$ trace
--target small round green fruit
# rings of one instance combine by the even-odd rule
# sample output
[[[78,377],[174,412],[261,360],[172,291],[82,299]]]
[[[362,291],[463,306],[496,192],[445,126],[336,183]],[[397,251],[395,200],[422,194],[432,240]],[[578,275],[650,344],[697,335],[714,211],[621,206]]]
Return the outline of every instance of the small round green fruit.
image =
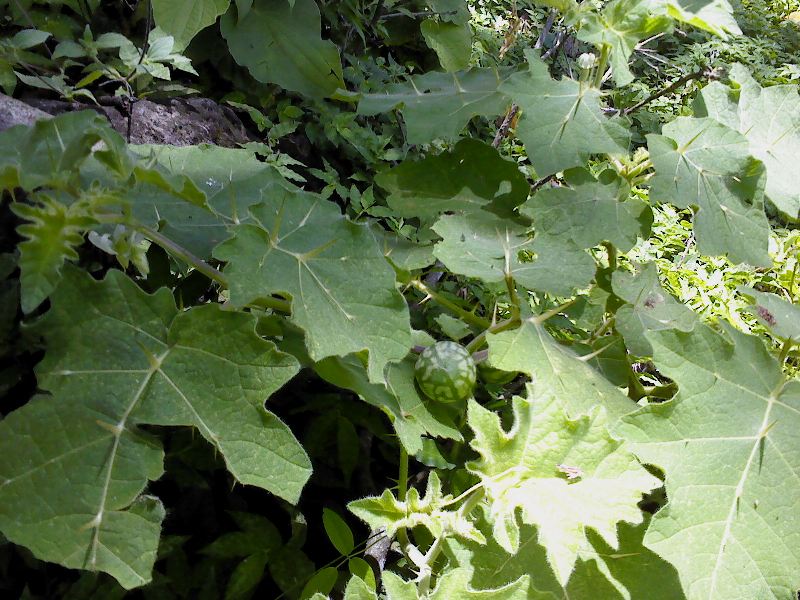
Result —
[[[440,341],[425,349],[420,355],[415,366],[415,377],[422,392],[431,399],[443,403],[454,403],[462,401],[471,395],[476,383],[476,364],[467,349],[454,341]]]

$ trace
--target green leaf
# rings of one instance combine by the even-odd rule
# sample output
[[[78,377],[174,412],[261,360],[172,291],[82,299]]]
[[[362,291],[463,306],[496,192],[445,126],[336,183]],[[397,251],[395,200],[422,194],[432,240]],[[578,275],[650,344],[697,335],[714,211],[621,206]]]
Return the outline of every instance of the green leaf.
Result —
[[[530,185],[514,163],[502,157],[496,149],[478,140],[464,139],[457,143],[452,150],[416,161],[405,161],[396,167],[379,173],[375,179],[376,183],[389,192],[388,204],[398,216],[409,217],[431,218],[448,211],[475,212],[483,209],[502,215],[512,215],[515,207],[523,203],[527,198]]]
[[[485,522],[480,521],[481,529],[487,534],[487,543],[482,545],[455,539],[447,541],[447,552],[457,567],[468,568],[472,573],[471,584],[477,588],[514,581],[524,575],[530,575],[529,600],[550,600],[574,598],[591,598],[599,600],[685,600],[675,568],[643,546],[641,542],[650,520],[646,518],[639,526],[622,522],[618,524],[617,531],[619,544],[617,548],[610,546],[597,534],[590,530],[586,533],[591,547],[581,554],[567,584],[562,587],[549,565],[545,549],[537,543],[537,529],[529,524],[520,527],[520,552],[511,556],[492,538]]]
[[[635,459],[623,442],[613,438],[608,431],[606,412],[598,408],[585,415],[572,419],[565,412],[566,405],[550,392],[542,391],[536,382],[536,394],[529,401],[515,396],[513,401],[514,425],[508,433],[503,429],[498,416],[473,401],[468,404],[468,423],[475,433],[471,446],[482,457],[466,466],[483,481],[494,539],[512,555],[519,551],[520,531],[515,515],[520,508],[523,523],[537,526],[539,543],[545,547],[549,562],[560,584],[566,584],[580,552],[588,548],[587,529],[592,527],[611,547],[618,547],[617,522],[641,523],[643,516],[637,505],[643,494],[661,486],[660,480],[648,473]]]
[[[521,371],[531,376],[538,394],[549,393],[563,400],[571,415],[585,414],[598,405],[604,407],[612,422],[635,409],[636,405],[570,349],[556,342],[544,328],[533,319],[525,319],[518,330],[486,335],[489,348],[488,365],[507,371]]]
[[[497,89],[507,79],[509,72],[488,68],[474,68],[463,72],[451,73],[429,72],[409,78],[408,83],[393,84],[381,93],[363,94],[358,106],[358,114],[370,116],[386,112],[398,107],[402,108],[407,130],[408,144],[424,144],[438,138],[448,140],[455,140],[472,117],[477,116],[493,117],[502,114],[507,108],[508,98]]]
[[[507,275],[526,288],[566,296],[572,294],[576,288],[588,286],[595,272],[595,262],[588,254],[569,240],[543,235],[531,239],[526,227],[509,220],[492,215],[475,213],[464,215],[447,215],[440,218],[432,228],[444,239],[434,247],[434,255],[452,271],[466,276],[479,278],[488,283],[504,281]]]
[[[353,391],[366,402],[382,410],[390,419],[399,439],[410,455],[415,455],[423,449],[423,435],[458,440],[462,440],[461,435],[451,418],[439,404],[430,401],[419,393],[414,383],[414,361],[409,359],[388,366],[386,376],[386,385],[371,383],[368,378],[365,367],[354,354],[343,358],[331,357],[315,363],[314,369],[322,378],[336,386]]]
[[[785,340],[800,341],[800,307],[788,302],[775,294],[763,292],[739,285],[737,291],[753,300],[754,305],[745,309],[756,316],[759,322],[778,337]]]
[[[355,573],[351,577],[346,586],[343,600],[378,600],[375,590],[374,576],[371,569],[367,563],[361,560],[368,570],[363,572],[372,578],[372,587],[361,577]],[[356,559],[351,559],[351,562]],[[352,567],[350,572],[353,572]]]
[[[652,14],[652,0],[614,0],[604,6],[602,11],[586,10],[581,16],[581,25],[577,37],[582,40],[594,44],[598,49],[607,44],[611,49],[610,62],[615,83],[620,87],[633,81],[634,77],[628,66],[628,62],[638,42],[670,29],[673,20],[665,14]]]
[[[323,523],[326,534],[336,549],[341,555],[346,556],[352,552],[355,545],[352,532],[347,524],[342,517],[332,510],[327,508],[323,508]]]
[[[371,530],[385,529],[386,535],[391,538],[398,529],[425,526],[435,538],[453,535],[474,541],[479,544],[485,543],[485,538],[475,527],[468,517],[453,509],[447,510],[447,506],[452,505],[453,495],[443,495],[440,480],[435,470],[429,474],[425,495],[421,498],[417,489],[411,487],[405,501],[399,501],[390,490],[385,490],[380,497],[369,497],[350,502],[347,509],[368,524]]]
[[[796,85],[779,85],[763,88],[754,80],[744,66],[737,64],[730,69],[731,89],[719,82],[714,82],[703,88],[694,105],[696,115],[710,117],[741,133],[747,140],[751,155],[763,162],[766,172],[765,195],[780,212],[792,220],[800,220],[800,195],[793,175],[796,155],[800,152],[800,101]]]
[[[748,143],[742,134],[710,118],[679,117],[663,127],[662,135],[647,135],[648,147],[656,173],[651,182],[650,199],[656,202],[670,202],[679,207],[699,206],[699,211],[694,220],[694,230],[700,252],[709,255],[727,255],[734,263],[745,262],[757,266],[770,266],[772,262],[767,251],[770,228],[763,207],[764,168],[760,162],[752,158]]]
[[[238,564],[233,571],[226,587],[225,596],[225,600],[238,600],[250,597],[262,579],[267,562],[267,553],[256,553],[247,557]]]
[[[292,3],[281,0],[256,0],[245,18],[236,19],[231,10],[221,19],[221,31],[236,62],[248,69],[253,77],[263,83],[275,83],[286,89],[319,99],[330,96],[339,88],[345,88],[338,48],[331,42],[320,38],[321,26],[320,13],[314,0],[296,0]]]
[[[469,65],[472,47],[472,30],[469,23],[456,23],[427,19],[419,27],[427,45],[436,52],[443,69],[448,72],[454,72],[466,69]]]
[[[264,401],[298,371],[296,361],[256,335],[254,317],[208,305],[179,312],[168,288],[148,296],[120,271],[110,271],[102,282],[76,271],[69,271],[52,297],[52,307],[32,332],[45,338],[48,352],[37,368],[38,385],[53,395],[37,397],[0,421],[0,450],[6,458],[0,465],[0,528],[7,538],[30,549],[39,558],[72,567],[109,572],[127,589],[149,582],[163,516],[160,501],[141,495],[148,481],[157,479],[162,474],[163,452],[158,442],[138,425],[194,426],[219,451],[237,481],[262,487],[294,503],[312,470],[307,455],[286,426],[263,407]]]
[[[645,545],[676,566],[688,600],[777,599],[791,598],[800,586],[800,532],[796,500],[800,495],[800,449],[797,433],[800,423],[800,381],[786,381],[776,360],[769,354],[761,340],[726,327],[724,336],[701,324],[691,332],[670,331],[650,332],[647,336],[654,349],[654,360],[660,371],[677,382],[681,391],[674,400],[649,406],[626,418],[620,430],[633,444],[633,448],[639,458],[665,470],[668,505],[655,515],[645,538]]]
[[[92,213],[91,205],[86,202],[77,202],[68,206],[41,192],[35,196],[37,204],[16,203],[12,205],[13,212],[27,221],[17,228],[18,234],[25,239],[19,244],[20,258],[19,257],[21,293],[21,304],[23,312],[29,313],[36,309],[53,291],[61,278],[61,271],[66,260],[78,260],[76,248],[83,243],[84,232],[96,223]]]
[[[470,586],[470,573],[468,569],[452,569],[441,575],[435,588],[431,592],[420,596],[416,586],[413,582],[403,580],[397,575],[389,571],[384,571],[383,578],[387,600],[450,600],[454,599],[475,600],[526,600],[528,583],[529,579],[527,575],[510,584],[489,589],[475,589]]]
[[[188,181],[187,187],[193,187],[202,198],[202,202],[186,201],[165,182],[159,185],[160,170],[154,167],[148,177],[136,176],[140,182],[128,194],[136,220],[152,228],[157,228],[169,238],[202,259],[209,258],[214,247],[229,237],[229,228],[233,223],[249,222],[248,208],[283,188],[297,189],[283,178],[277,171],[261,162],[248,150],[223,148],[205,145],[180,147],[158,146],[134,146],[135,152],[156,162],[158,167],[163,168],[176,183]]]
[[[116,175],[126,178],[130,173],[123,138],[112,129],[105,118],[94,111],[87,110],[67,113],[51,119],[40,120],[30,127],[20,125],[0,132],[0,188],[8,190],[18,187],[31,191],[38,187],[47,186],[62,189],[74,183],[80,175],[80,168],[91,155],[97,158]],[[96,151],[92,150],[98,142],[104,142],[106,148]]]
[[[677,330],[688,332],[692,330],[698,322],[697,316],[690,308],[679,302],[663,289],[659,282],[657,264],[648,262],[637,274],[630,274],[615,270],[612,276],[612,286],[615,294],[628,303],[617,310],[615,320],[617,330],[623,335],[627,347],[635,356],[652,356],[652,348],[645,335],[645,331]]]
[[[538,235],[545,234],[551,238],[569,239],[582,249],[591,248],[604,241],[610,242],[622,252],[626,252],[634,246],[639,236],[644,240],[648,237],[653,218],[650,208],[642,200],[631,196],[628,184],[608,171],[602,174],[600,180],[596,180],[584,169],[576,169],[565,173],[566,180],[570,187],[543,187],[521,208],[521,212],[532,217]]]
[[[592,153],[622,154],[627,152],[630,133],[625,120],[619,117],[609,118],[603,115],[600,90],[567,78],[559,80],[552,79],[545,64],[532,49],[525,52],[529,65],[529,72],[516,74],[500,86],[500,91],[509,95],[523,110],[516,132],[525,145],[528,156],[540,178],[571,167],[583,165]]]
[[[667,12],[672,18],[710,32],[723,38],[727,37],[727,32],[738,36],[742,33],[733,14],[733,9],[728,0],[651,0],[651,5]]]
[[[217,18],[225,12],[230,4],[230,0],[154,0],[152,3],[153,17],[157,26],[174,38],[175,45],[174,50],[179,51],[185,48],[197,33],[216,22]]]
[[[404,358],[412,345],[407,304],[395,287],[395,276],[365,225],[354,224],[341,215],[337,206],[307,193],[276,190],[265,202],[249,209],[254,223],[236,225],[234,237],[216,248],[214,256],[228,262],[224,271],[228,279],[231,301],[241,307],[275,293],[292,298],[292,322],[306,331],[306,342],[310,356],[315,360],[367,350],[369,381],[382,382],[385,364]]]
[[[329,598],[329,594],[333,588],[337,580],[338,572],[336,568],[332,567],[326,567],[317,571],[311,579],[306,584],[303,588],[300,594],[301,600],[308,599],[317,594],[321,595],[325,598]]]

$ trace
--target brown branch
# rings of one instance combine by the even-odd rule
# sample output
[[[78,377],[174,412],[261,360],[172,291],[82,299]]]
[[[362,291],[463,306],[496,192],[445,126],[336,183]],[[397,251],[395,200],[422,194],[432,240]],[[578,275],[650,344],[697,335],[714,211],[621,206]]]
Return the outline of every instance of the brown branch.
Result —
[[[678,79],[668,86],[659,91],[655,92],[643,100],[636,104],[623,110],[622,114],[626,116],[636,111],[658,98],[666,95],[676,90],[680,87],[692,80],[706,78],[715,80],[718,76],[714,71],[704,66],[696,71],[685,75]]]
[[[519,106],[516,104],[512,104],[503,121],[497,132],[495,137],[492,143],[492,147],[498,148],[503,139],[508,135],[511,126],[519,110]]]

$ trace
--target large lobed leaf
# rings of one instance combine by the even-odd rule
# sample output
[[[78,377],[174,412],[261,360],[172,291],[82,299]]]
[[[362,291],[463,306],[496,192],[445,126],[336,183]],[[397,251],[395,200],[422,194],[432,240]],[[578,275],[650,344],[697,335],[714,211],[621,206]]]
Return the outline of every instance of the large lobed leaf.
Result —
[[[512,372],[519,371],[530,375],[536,386],[537,394],[551,394],[561,399],[570,414],[577,415],[586,413],[598,405],[602,406],[613,421],[633,411],[637,406],[600,374],[571,350],[556,341],[535,318],[528,318],[516,330],[487,335],[489,350],[488,363],[493,367]]]
[[[318,99],[330,96],[339,88],[344,88],[341,61],[337,47],[331,41],[320,39],[321,23],[319,10],[314,0],[256,0],[246,15],[237,20],[234,11],[229,11],[221,21],[221,31],[236,62],[248,69],[253,77],[263,83],[276,83],[282,87]]]
[[[409,78],[407,83],[395,84],[380,93],[364,94],[358,105],[358,113],[364,115],[376,115],[401,106],[406,124],[408,142],[412,144],[426,144],[437,138],[452,140],[456,138],[472,117],[480,115],[490,117],[502,114],[508,103],[506,95],[498,90],[500,86],[508,77],[509,72],[488,68],[474,68],[463,72],[453,73],[429,72]]]
[[[337,206],[309,193],[276,189],[265,202],[250,208],[251,222],[234,227],[234,237],[216,248],[214,256],[227,262],[224,272],[228,279],[231,301],[239,307],[277,293],[291,298],[292,321],[306,332],[306,344],[311,358],[316,361],[331,356],[341,356],[367,350],[369,380],[375,382],[384,382],[384,369],[389,362],[398,361],[405,357],[412,343],[407,304],[395,286],[395,274],[366,226],[353,223],[341,215]]]
[[[778,210],[792,220],[800,220],[800,196],[794,176],[795,162],[800,149],[800,101],[797,85],[779,85],[763,88],[755,81],[744,66],[738,64],[731,67],[730,76],[732,86],[728,87],[719,82],[714,82],[703,88],[695,103],[695,113],[699,116],[707,116],[742,134],[746,138],[751,155],[763,162],[766,172],[765,194]]]
[[[520,531],[516,510],[521,509],[522,523],[537,526],[538,541],[546,550],[548,561],[559,583],[563,586],[569,579],[579,554],[589,548],[587,533],[590,527],[613,548],[618,546],[617,523],[621,521],[637,524],[644,518],[637,505],[642,495],[660,486],[661,482],[642,467],[622,441],[613,438],[608,431],[606,412],[599,407],[587,414],[572,419],[565,412],[566,404],[549,392],[536,391],[529,401],[515,396],[513,403],[514,424],[508,432],[504,430],[497,415],[473,401],[469,402],[468,423],[476,434],[471,445],[481,458],[466,465],[483,483],[488,505],[487,517],[492,526],[494,540],[512,555],[520,551]]]
[[[529,289],[543,291],[558,295],[570,295],[575,289],[588,286],[595,272],[595,261],[569,239],[541,235],[532,239],[528,232],[529,228],[510,220],[487,214],[474,213],[465,215],[445,215],[438,220],[432,229],[444,239],[435,246],[434,253],[452,272],[482,279],[486,282],[500,282],[509,276],[520,285]]]
[[[162,475],[163,451],[157,440],[138,426],[149,425],[193,426],[218,450],[237,481],[262,487],[294,503],[312,471],[307,455],[284,423],[264,409],[264,401],[299,370],[296,361],[256,335],[254,317],[209,305],[178,312],[169,289],[148,296],[120,271],[112,271],[100,282],[75,270],[68,271],[52,298],[52,308],[33,328],[47,343],[47,354],[36,370],[40,387],[53,396],[38,396],[0,422],[0,452],[5,457],[0,466],[0,529],[9,540],[30,548],[37,557],[72,567],[109,572],[127,589],[149,582],[164,512],[159,500],[142,494],[148,482]]]
[[[617,117],[605,117],[600,100],[601,92],[588,84],[569,79],[553,80],[546,65],[533,50],[527,50],[525,55],[530,66],[527,72],[515,74],[499,87],[500,91],[510,96],[522,109],[522,115],[516,132],[525,145],[528,156],[540,178],[571,167],[582,166],[592,153],[627,153],[630,134],[624,119]]]
[[[480,141],[472,139],[463,139],[456,144],[452,150],[416,161],[405,161],[396,167],[379,173],[374,180],[389,193],[388,203],[397,216],[427,219],[449,211],[482,213],[482,209],[502,215],[512,215],[515,207],[523,203],[528,196],[529,186],[524,176],[513,162],[503,158],[496,149]]]
[[[680,393],[673,401],[646,407],[626,418],[620,428],[641,460],[661,467],[666,472],[667,506],[656,514],[645,537],[645,544],[676,566],[688,600],[710,600],[793,599],[800,586],[800,418],[800,381],[787,381],[778,363],[767,351],[760,339],[726,328],[724,335],[700,324],[692,332],[662,331],[647,333],[659,370],[679,383]]]
[[[693,222],[699,250],[707,255],[726,255],[734,262],[745,262],[758,266],[770,266],[772,262],[767,251],[770,228],[763,207],[764,166],[752,157],[747,139],[741,133],[713,119],[679,117],[663,127],[662,135],[647,135],[648,147],[656,173],[651,182],[650,198],[657,202],[670,202],[682,208],[698,206],[699,210]]]

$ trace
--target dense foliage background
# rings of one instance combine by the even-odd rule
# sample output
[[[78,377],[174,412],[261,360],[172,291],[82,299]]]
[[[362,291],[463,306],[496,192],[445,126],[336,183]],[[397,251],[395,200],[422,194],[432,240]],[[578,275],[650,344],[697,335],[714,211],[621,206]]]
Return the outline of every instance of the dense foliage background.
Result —
[[[21,598],[432,598],[795,599],[800,589],[800,274],[800,198],[795,173],[800,147],[800,13],[796,2],[705,0],[340,0],[64,0],[0,0],[0,86],[6,94],[52,113],[54,118],[0,132],[0,592]],[[477,363],[478,382],[468,400],[421,392],[418,356],[438,339],[460,342]],[[214,145],[135,144],[137,110],[148,102],[201,114]]]

